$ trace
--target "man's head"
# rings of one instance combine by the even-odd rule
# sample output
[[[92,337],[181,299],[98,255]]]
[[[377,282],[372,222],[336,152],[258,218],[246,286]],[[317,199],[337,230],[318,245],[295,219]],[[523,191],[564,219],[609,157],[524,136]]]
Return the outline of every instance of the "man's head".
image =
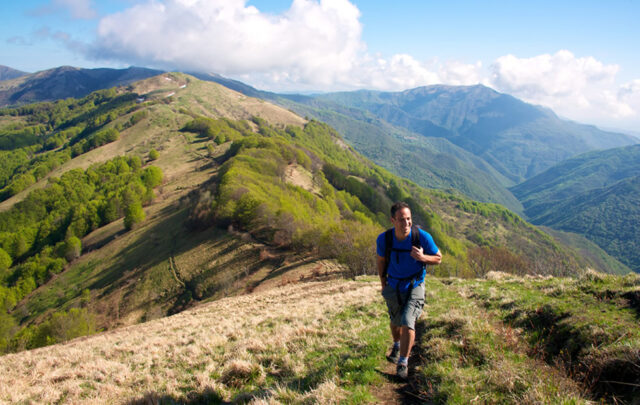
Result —
[[[409,207],[407,203],[401,202],[397,202],[392,205],[391,210],[391,221],[395,229],[395,233],[397,238],[403,239],[409,235],[411,230],[412,222],[411,212]]]

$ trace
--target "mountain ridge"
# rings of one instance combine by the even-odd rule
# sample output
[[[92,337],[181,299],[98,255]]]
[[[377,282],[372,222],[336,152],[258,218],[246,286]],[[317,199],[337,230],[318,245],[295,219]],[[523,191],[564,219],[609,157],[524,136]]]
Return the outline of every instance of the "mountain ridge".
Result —
[[[640,145],[632,145],[626,147],[590,152],[571,158],[512,188],[513,193],[522,201],[527,216],[533,223],[580,234],[595,242],[611,255],[636,271],[640,271],[640,259],[636,253],[640,244],[640,236],[632,225],[640,218],[638,192],[638,180],[640,176]]]
[[[78,68],[70,66],[63,66],[20,76],[11,80],[0,81],[0,106],[17,105],[46,101],[53,101],[73,97],[82,97],[96,90],[127,84],[142,79],[160,74],[163,71],[137,67],[131,67],[124,69],[99,68],[91,69]]]
[[[17,78],[26,75],[30,74],[7,66],[1,65],[0,66],[0,81],[9,80]]]

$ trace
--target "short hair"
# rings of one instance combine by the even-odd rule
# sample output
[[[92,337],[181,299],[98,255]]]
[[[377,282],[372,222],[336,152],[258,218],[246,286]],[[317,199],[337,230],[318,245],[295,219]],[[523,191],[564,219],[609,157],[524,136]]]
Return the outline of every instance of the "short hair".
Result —
[[[396,212],[400,210],[405,208],[410,209],[409,205],[407,203],[403,202],[397,202],[392,205],[390,210],[391,216],[392,218],[396,218],[395,217]]]

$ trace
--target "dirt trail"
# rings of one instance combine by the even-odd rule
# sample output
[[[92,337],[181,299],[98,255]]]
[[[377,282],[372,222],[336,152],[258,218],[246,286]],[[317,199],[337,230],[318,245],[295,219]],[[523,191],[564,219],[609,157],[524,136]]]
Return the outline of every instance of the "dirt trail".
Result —
[[[413,348],[409,363],[409,377],[408,381],[402,381],[396,375],[396,365],[386,361],[379,371],[382,375],[384,379],[384,383],[379,386],[372,389],[372,393],[377,399],[377,403],[382,404],[401,404],[405,405],[416,404],[433,404],[420,389],[414,376],[416,372],[415,367],[421,352],[420,348],[417,344],[421,331],[418,327],[416,339],[416,344]]]

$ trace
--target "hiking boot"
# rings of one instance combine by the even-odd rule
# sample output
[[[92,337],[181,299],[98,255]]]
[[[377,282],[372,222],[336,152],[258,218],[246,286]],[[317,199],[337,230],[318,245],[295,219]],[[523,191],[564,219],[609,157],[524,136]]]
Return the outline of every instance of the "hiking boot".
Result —
[[[398,364],[396,368],[396,373],[397,377],[403,380],[407,380],[408,378],[408,365],[406,364]]]
[[[392,363],[396,364],[398,362],[399,358],[399,351],[400,351],[399,347],[396,347],[394,346],[391,351],[389,355],[387,355],[387,360]]]

